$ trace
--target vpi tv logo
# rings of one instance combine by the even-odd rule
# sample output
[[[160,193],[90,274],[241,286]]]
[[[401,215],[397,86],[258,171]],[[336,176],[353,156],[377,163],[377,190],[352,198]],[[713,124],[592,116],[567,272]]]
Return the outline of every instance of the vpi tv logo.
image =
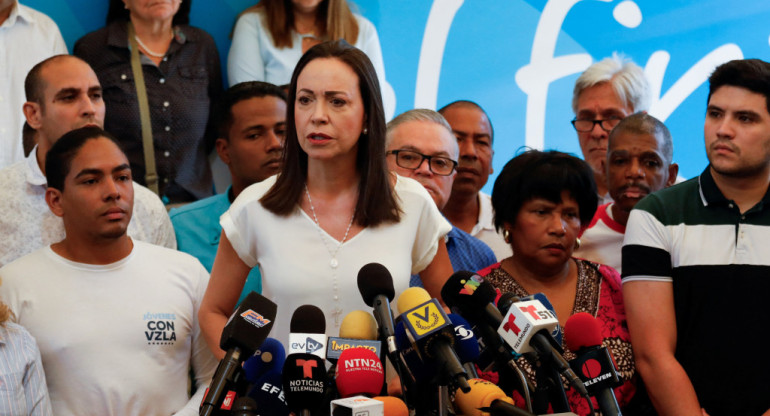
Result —
[[[239,315],[245,320],[258,328],[262,328],[263,327],[271,322],[270,320],[265,318],[260,314],[250,309]]]

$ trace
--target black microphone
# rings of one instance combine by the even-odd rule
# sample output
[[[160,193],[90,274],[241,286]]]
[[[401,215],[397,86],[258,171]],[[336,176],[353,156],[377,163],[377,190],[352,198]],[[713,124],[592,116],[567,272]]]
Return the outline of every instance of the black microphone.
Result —
[[[326,322],[324,314],[322,310],[316,306],[312,305],[300,305],[294,312],[291,318],[289,340],[289,354],[298,353],[308,353],[313,354],[324,360],[326,355],[326,337],[325,332]]]
[[[200,408],[200,416],[211,416],[220,405],[228,388],[236,383],[239,376],[242,372],[241,363],[252,355],[262,344],[267,337],[273,325],[277,310],[277,305],[268,299],[255,292],[251,292],[241,303],[236,310],[230,317],[223,330],[220,342],[220,348],[226,351],[226,355],[219,363]]]
[[[288,407],[283,389],[282,372],[285,360],[280,368],[269,371],[261,376],[253,385],[247,396],[254,399],[259,405],[258,409],[260,416],[289,416],[290,412]]]
[[[374,308],[373,313],[378,325],[381,342],[387,346],[387,350],[389,355],[397,353],[397,348],[395,342],[395,336],[393,315],[390,306],[390,302],[394,299],[395,295],[392,276],[385,266],[378,263],[370,263],[363,266],[359,271],[357,278],[357,282],[359,290],[364,301],[369,306]]]
[[[587,387],[588,393],[596,398],[603,415],[608,416],[618,416],[622,414],[613,389],[623,384],[610,351],[602,345],[601,329],[598,320],[588,313],[582,312],[570,317],[565,325],[565,339],[567,346],[578,356],[568,363]]]
[[[315,355],[307,353],[295,353],[287,356],[283,369],[282,379],[283,389],[289,409],[299,416],[310,416],[318,412],[325,403],[324,396],[326,373],[324,360]]]
[[[257,412],[257,405],[254,399],[247,397],[241,397],[236,400],[231,413],[232,416],[258,416]]]

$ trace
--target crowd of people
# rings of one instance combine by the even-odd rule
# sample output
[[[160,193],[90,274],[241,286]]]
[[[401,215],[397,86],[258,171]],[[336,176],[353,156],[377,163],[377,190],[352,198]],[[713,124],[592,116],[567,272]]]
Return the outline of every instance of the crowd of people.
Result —
[[[13,0],[0,0],[0,46],[20,57],[0,81],[11,100],[1,101],[0,133],[0,415],[195,415],[221,357],[220,336],[233,310],[253,290],[278,304],[272,335],[286,345],[292,312],[302,305],[313,304],[324,310],[326,335],[337,336],[344,315],[367,307],[356,283],[357,272],[367,263],[381,263],[391,273],[396,294],[417,286],[442,303],[442,288],[454,271],[475,271],[501,295],[546,295],[562,327],[572,315],[587,313],[600,320],[602,345],[611,351],[623,383],[613,391],[624,413],[632,415],[770,415],[770,358],[744,352],[742,334],[770,325],[770,312],[763,305],[770,254],[766,239],[770,210],[770,63],[752,58],[721,63],[710,77],[703,136],[709,164],[696,179],[679,179],[673,140],[664,123],[647,113],[651,89],[640,66],[616,55],[592,64],[576,81],[573,93],[574,126],[583,158],[553,150],[520,150],[497,175],[491,196],[482,191],[492,174],[494,130],[489,116],[478,103],[459,99],[437,110],[412,108],[389,121],[383,62],[375,27],[341,0],[263,0],[238,16],[227,64],[230,87],[224,90],[218,52],[211,36],[189,24],[190,1],[111,0],[105,27],[80,38],[70,56],[52,19]],[[231,187],[215,196],[208,156],[213,151],[229,169]],[[571,410],[584,416],[592,410],[573,388],[566,390]],[[540,383],[529,361],[517,359],[529,383]],[[566,359],[576,355],[562,342]],[[481,372],[483,377],[496,382],[497,374]],[[739,306],[722,306],[737,297]]]

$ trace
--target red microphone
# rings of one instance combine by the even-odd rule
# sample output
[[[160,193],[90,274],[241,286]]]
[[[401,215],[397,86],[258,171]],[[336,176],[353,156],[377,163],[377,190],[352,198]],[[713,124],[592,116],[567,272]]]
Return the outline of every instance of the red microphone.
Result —
[[[569,349],[576,353],[577,357],[569,362],[570,366],[585,385],[588,393],[596,398],[603,415],[612,416],[621,414],[617,400],[612,389],[623,384],[610,351],[606,347],[602,347],[601,323],[589,313],[581,312],[570,317],[565,325],[565,341]]]
[[[341,397],[345,398],[357,395],[363,395],[368,397],[372,397],[380,394],[384,383],[384,370],[381,362],[375,353],[368,349],[358,347],[344,350],[340,355],[337,365],[337,376],[335,380],[336,385]]]

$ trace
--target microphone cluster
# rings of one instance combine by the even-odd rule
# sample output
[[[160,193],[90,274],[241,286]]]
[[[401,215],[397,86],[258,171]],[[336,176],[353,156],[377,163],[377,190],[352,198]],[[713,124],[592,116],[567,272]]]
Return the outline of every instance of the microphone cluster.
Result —
[[[593,410],[592,397],[596,399],[604,415],[621,415],[612,389],[621,383],[609,350],[603,347],[595,318],[587,314],[576,314],[565,325],[565,340],[578,357],[570,362],[564,359],[558,320],[546,297],[540,294],[521,299],[504,293],[496,305],[497,291],[481,277],[470,272],[456,272],[442,288],[441,296],[452,313],[422,288],[411,288],[401,293],[396,302],[398,313],[395,317],[391,306],[395,298],[392,276],[384,266],[371,262],[358,271],[358,286],[364,301],[374,312],[354,311],[344,317],[338,337],[326,337],[324,312],[312,305],[304,305],[296,309],[292,317],[287,352],[281,343],[267,336],[275,319],[276,305],[256,293],[250,294],[232,315],[222,334],[221,346],[226,353],[217,370],[200,408],[200,415],[304,416],[381,415],[533,415],[553,411],[571,415],[562,378],[586,399]],[[398,377],[392,377],[403,400],[387,395],[386,373],[393,370]],[[516,362],[523,358],[531,363],[536,375],[536,388]],[[496,372],[499,377],[495,384],[479,379],[477,369]],[[522,407],[515,406],[512,397],[517,392],[523,401]]]

